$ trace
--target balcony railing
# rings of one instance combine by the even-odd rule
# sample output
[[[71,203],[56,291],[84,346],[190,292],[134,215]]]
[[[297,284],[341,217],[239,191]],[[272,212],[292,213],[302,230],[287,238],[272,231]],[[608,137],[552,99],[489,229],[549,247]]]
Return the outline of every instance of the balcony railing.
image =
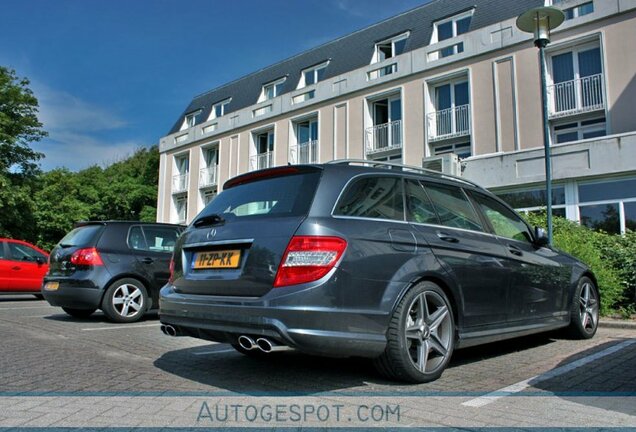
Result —
[[[250,157],[249,164],[249,170],[251,171],[268,168],[273,166],[273,152],[269,152],[261,153]]]
[[[369,154],[402,148],[402,121],[400,120],[390,122],[373,126],[366,129],[366,139],[365,137],[367,154]]]
[[[442,110],[432,112],[427,115],[429,141],[433,141],[469,135],[471,130],[470,113],[470,104],[466,104]]]
[[[318,140],[314,140],[290,146],[289,153],[289,162],[292,164],[311,164],[316,163],[318,159],[317,156]]]
[[[577,79],[558,83],[547,86],[550,118],[556,118],[576,114],[605,109],[604,98],[604,79],[603,74],[597,74]]]
[[[215,165],[210,167],[204,168],[200,170],[199,179],[199,188],[211,187],[217,185],[217,166]]]
[[[172,194],[185,192],[188,190],[188,186],[189,182],[188,183],[189,173],[174,175],[172,179]]]

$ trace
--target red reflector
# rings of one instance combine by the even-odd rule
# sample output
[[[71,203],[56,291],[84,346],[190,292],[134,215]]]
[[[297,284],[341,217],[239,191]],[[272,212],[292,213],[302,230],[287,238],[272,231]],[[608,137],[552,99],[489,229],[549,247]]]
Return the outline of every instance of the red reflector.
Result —
[[[315,281],[325,276],[335,265],[339,261],[348,243],[343,239],[338,237],[316,236],[294,236],[289,243],[279,266],[274,283],[274,287],[280,287],[305,283]]]
[[[104,264],[96,248],[86,248],[80,249],[74,252],[70,258],[70,262],[75,265],[86,266],[100,266]]]

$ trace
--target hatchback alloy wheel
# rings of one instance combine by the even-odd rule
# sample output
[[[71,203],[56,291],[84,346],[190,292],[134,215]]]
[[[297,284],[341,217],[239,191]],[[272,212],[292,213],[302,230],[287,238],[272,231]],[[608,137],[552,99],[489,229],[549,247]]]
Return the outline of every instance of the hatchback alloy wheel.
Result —
[[[112,300],[113,307],[117,312],[120,315],[125,318],[131,318],[138,314],[143,309],[143,296],[141,290],[137,287],[131,284],[123,284],[116,288]]]

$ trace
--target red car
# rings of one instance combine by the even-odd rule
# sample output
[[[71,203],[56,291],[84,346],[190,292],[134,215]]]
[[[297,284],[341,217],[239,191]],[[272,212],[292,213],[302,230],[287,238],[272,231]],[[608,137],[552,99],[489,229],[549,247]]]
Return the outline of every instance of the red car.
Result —
[[[32,293],[39,296],[41,289],[43,277],[48,272],[48,254],[35,246],[26,242],[12,239],[0,238],[0,292],[5,293]]]

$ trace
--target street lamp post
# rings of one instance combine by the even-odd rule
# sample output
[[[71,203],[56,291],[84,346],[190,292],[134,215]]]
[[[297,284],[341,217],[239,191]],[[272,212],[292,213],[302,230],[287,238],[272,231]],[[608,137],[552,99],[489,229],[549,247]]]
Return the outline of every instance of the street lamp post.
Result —
[[[517,18],[516,23],[517,27],[522,31],[534,34],[534,44],[539,50],[541,85],[543,120],[543,132],[545,159],[547,215],[548,243],[552,244],[553,235],[552,216],[552,190],[551,153],[549,141],[548,104],[546,74],[545,48],[550,41],[550,34],[551,30],[557,27],[564,21],[565,17],[563,13],[560,9],[553,7],[539,7],[526,11]]]

